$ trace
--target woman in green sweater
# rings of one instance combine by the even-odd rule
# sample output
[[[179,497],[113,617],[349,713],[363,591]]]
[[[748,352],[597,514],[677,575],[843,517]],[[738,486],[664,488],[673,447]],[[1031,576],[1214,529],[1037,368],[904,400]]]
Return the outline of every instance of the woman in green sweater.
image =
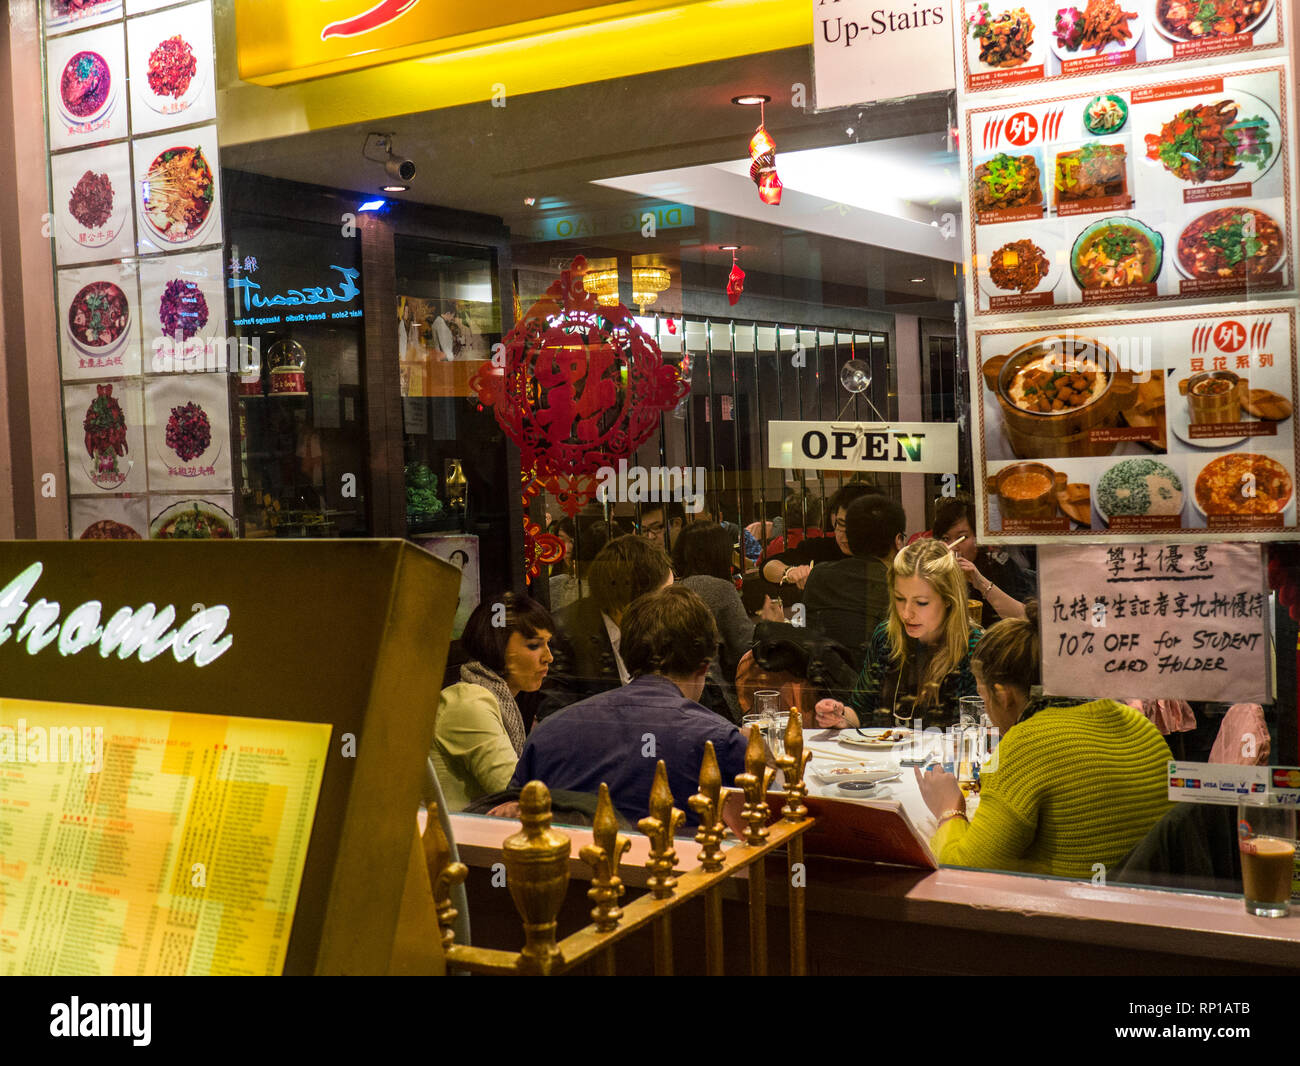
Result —
[[[980,804],[968,822],[964,798],[953,775],[934,767],[915,773],[925,802],[940,823],[930,845],[941,864],[1090,879],[1101,869],[1115,867],[1171,807],[1167,797],[1167,765],[1172,756],[1163,736],[1141,713],[1113,700],[1045,699],[1039,695],[1041,655],[1036,603],[1029,601],[1026,618],[1003,620],[987,630],[973,655],[972,669],[987,713],[1003,737],[981,775]]]

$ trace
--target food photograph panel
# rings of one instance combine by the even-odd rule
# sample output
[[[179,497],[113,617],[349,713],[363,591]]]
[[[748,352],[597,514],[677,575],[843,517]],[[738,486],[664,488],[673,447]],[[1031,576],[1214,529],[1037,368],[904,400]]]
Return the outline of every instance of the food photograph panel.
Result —
[[[42,0],[45,17],[44,22],[46,35],[50,37],[93,26],[123,16],[123,0]]]
[[[125,138],[128,134],[127,73],[122,24],[116,24],[52,40],[47,49],[47,89],[50,149],[56,151]]]
[[[145,258],[140,261],[141,320],[144,372],[149,374],[227,372],[230,362],[226,348],[226,314],[222,255],[220,248],[196,253]]]
[[[150,379],[145,383],[145,413],[147,429],[149,481],[152,491],[209,491],[232,488],[228,377],[224,374],[184,374]]]
[[[72,380],[139,375],[141,367],[140,318],[136,269],[133,264],[124,262],[98,266],[59,270],[57,282],[63,380]]]
[[[50,160],[53,205],[51,225],[58,263],[62,265],[124,259],[134,254],[130,153],[126,142],[55,155]]]
[[[65,386],[63,395],[68,458],[69,493],[73,495],[100,495],[108,493],[141,493],[147,491],[143,419],[143,396],[138,384],[118,380],[97,384]]]
[[[972,109],[965,115],[971,178],[967,195],[973,253],[972,300],[977,316],[1047,307],[1096,306],[1292,293],[1296,282],[1290,246],[1294,207],[1291,177],[1295,173],[1285,100],[1285,71],[1275,68],[1228,72],[1190,82],[1166,82],[1080,96]]]
[[[147,496],[115,496],[74,498],[70,505],[70,526],[71,540],[148,540],[149,530],[149,517]]]
[[[163,252],[221,243],[224,237],[221,220],[217,138],[215,124],[137,140],[132,144],[136,181],[137,237],[140,254]]]
[[[215,118],[215,91],[212,5],[206,0],[127,21],[127,46],[131,75],[131,115],[133,132],[136,136],[166,129],[210,121]]]
[[[982,475],[980,518],[994,539],[1025,540],[1092,534],[1165,536],[1198,530],[1224,537],[1267,529],[1275,533],[1298,534],[1293,483],[1300,459],[1300,436],[1294,412],[1298,388],[1295,329],[1298,305],[1239,305],[1193,315],[1145,315],[975,331],[972,375],[982,388],[975,462]]]
[[[205,495],[150,495],[149,500],[150,515],[149,530],[150,539],[234,539],[237,535],[237,525],[233,513],[233,495]]]
[[[1021,4],[991,0],[963,0],[964,17],[955,25],[961,82],[967,93],[1000,90],[1064,79],[1127,73],[1172,65],[1200,67],[1218,57],[1262,57],[1284,53],[1287,4],[1276,0],[1070,0],[1029,0]]]

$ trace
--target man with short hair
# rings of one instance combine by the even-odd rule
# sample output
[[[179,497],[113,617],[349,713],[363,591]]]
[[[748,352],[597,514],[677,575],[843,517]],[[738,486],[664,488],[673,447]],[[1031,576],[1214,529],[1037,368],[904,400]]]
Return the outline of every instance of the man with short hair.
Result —
[[[598,552],[585,573],[590,593],[556,613],[557,630],[551,648],[554,658],[537,713],[538,720],[582,698],[624,684],[631,678],[621,654],[621,620],[629,605],[639,597],[669,585],[673,579],[671,563],[664,549],[646,538],[628,534],[612,539]]]
[[[667,550],[671,550],[683,526],[685,518],[685,508],[681,502],[671,501],[666,504],[662,503],[652,503],[641,508],[638,532],[644,537]]]
[[[905,544],[906,516],[898,502],[882,495],[867,495],[856,500],[845,511],[843,534],[852,556],[838,561],[821,563],[813,568],[803,589],[808,627],[841,644],[851,652],[855,669],[861,669],[869,640],[877,625],[889,616],[888,569],[891,559]]]
[[[845,516],[849,507],[855,500],[875,492],[871,486],[858,482],[850,482],[837,489],[828,502],[826,512],[833,537],[806,537],[794,548],[785,550],[767,561],[762,568],[763,577],[778,585],[803,589],[813,564],[821,565],[846,559],[850,554],[844,530]]]
[[[622,618],[620,649],[633,680],[622,688],[600,693],[562,710],[537,725],[527,741],[510,784],[513,789],[538,779],[552,789],[595,794],[605,782],[617,809],[633,823],[646,816],[657,760],[664,760],[675,805],[688,812],[687,825],[698,825],[698,819],[685,801],[698,790],[698,779],[706,742],[712,741],[725,786],[744,770],[745,736],[734,726],[698,703],[720,637],[711,611],[695,593],[681,585],[642,595],[629,606]]]

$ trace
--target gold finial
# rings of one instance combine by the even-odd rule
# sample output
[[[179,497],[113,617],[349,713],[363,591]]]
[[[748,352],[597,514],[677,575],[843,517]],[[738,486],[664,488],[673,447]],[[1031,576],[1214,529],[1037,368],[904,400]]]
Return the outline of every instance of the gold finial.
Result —
[[[568,836],[551,828],[551,799],[549,791],[541,781],[531,781],[523,788],[519,799],[522,829],[504,842],[502,850],[510,893],[524,923],[525,944],[521,952],[520,968],[525,972],[545,974],[551,969],[556,953],[556,919],[566,894],[569,878],[568,860],[571,852],[571,842]]]
[[[766,793],[774,774],[774,770],[766,765],[766,747],[761,729],[751,726],[745,757],[746,772],[736,776],[736,783],[745,793],[745,802],[740,816],[746,823],[745,844],[752,846],[760,846],[769,834],[766,825],[769,808],[766,802]]]
[[[592,886],[587,896],[595,905],[591,915],[598,931],[609,932],[616,929],[623,913],[617,902],[625,894],[625,887],[617,874],[620,858],[631,846],[630,840],[618,832],[618,823],[607,785],[602,782],[593,824],[593,843],[582,848],[579,855],[593,870]]]
[[[804,751],[801,715],[797,707],[791,707],[784,737],[785,754],[775,760],[784,774],[785,788],[784,820],[793,822],[802,821],[808,814],[804,800],[807,795],[807,785],[804,779],[805,770],[812,753]]]
[[[676,855],[673,849],[674,835],[685,819],[685,813],[673,806],[673,797],[668,785],[666,765],[663,760],[658,760],[649,801],[649,816],[638,821],[638,829],[651,840],[647,869],[651,875],[647,881],[654,899],[666,899],[673,897],[676,881],[673,872],[676,862]]]
[[[701,824],[694,840],[702,846],[699,858],[704,871],[714,872],[723,868],[723,853],[719,845],[729,831],[722,820],[721,775],[714,747],[711,741],[706,741],[705,749],[699,776],[700,791],[687,801],[699,818]]]
[[[422,844],[433,894],[441,941],[445,951],[455,943],[454,923],[458,913],[452,904],[450,896],[453,887],[465,881],[469,871],[468,866],[463,863],[451,861],[451,846],[443,830],[436,801],[431,800],[427,805],[427,819]]]

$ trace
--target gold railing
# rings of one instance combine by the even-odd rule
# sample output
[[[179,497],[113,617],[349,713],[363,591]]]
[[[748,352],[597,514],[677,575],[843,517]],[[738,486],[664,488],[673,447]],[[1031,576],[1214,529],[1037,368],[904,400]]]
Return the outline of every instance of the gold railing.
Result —
[[[724,822],[721,774],[712,744],[707,742],[699,776],[699,791],[687,801],[698,816],[699,868],[676,874],[675,834],[686,816],[674,805],[663,760],[658,762],[649,800],[649,815],[637,824],[649,840],[647,893],[624,907],[619,903],[626,889],[619,875],[620,859],[631,845],[618,826],[607,786],[602,783],[592,831],[593,843],[581,849],[580,857],[591,869],[592,924],[557,942],[557,918],[569,887],[570,838],[552,827],[550,791],[539,780],[528,783],[519,797],[522,830],[505,840],[502,850],[509,890],[524,925],[525,946],[517,953],[454,943],[452,889],[468,877],[468,866],[450,861],[450,848],[436,812],[431,809],[423,839],[447,969],[489,974],[558,975],[592,959],[603,974],[615,973],[615,944],[648,925],[653,929],[655,974],[670,975],[673,969],[672,910],[701,895],[705,906],[705,956],[708,975],[723,974],[722,885],[739,870],[748,869],[751,972],[765,976],[767,969],[766,857],[779,847],[788,851],[790,972],[806,975],[806,934],[802,836],[813,824],[804,802],[808,791],[803,776],[810,754],[804,750],[800,714],[792,709],[785,733],[785,754],[774,759],[786,778],[782,819],[769,827],[768,789],[774,775],[760,731],[749,732],[744,771],[734,781],[745,797],[740,816],[746,827],[739,844],[724,850],[720,845],[730,831]]]

